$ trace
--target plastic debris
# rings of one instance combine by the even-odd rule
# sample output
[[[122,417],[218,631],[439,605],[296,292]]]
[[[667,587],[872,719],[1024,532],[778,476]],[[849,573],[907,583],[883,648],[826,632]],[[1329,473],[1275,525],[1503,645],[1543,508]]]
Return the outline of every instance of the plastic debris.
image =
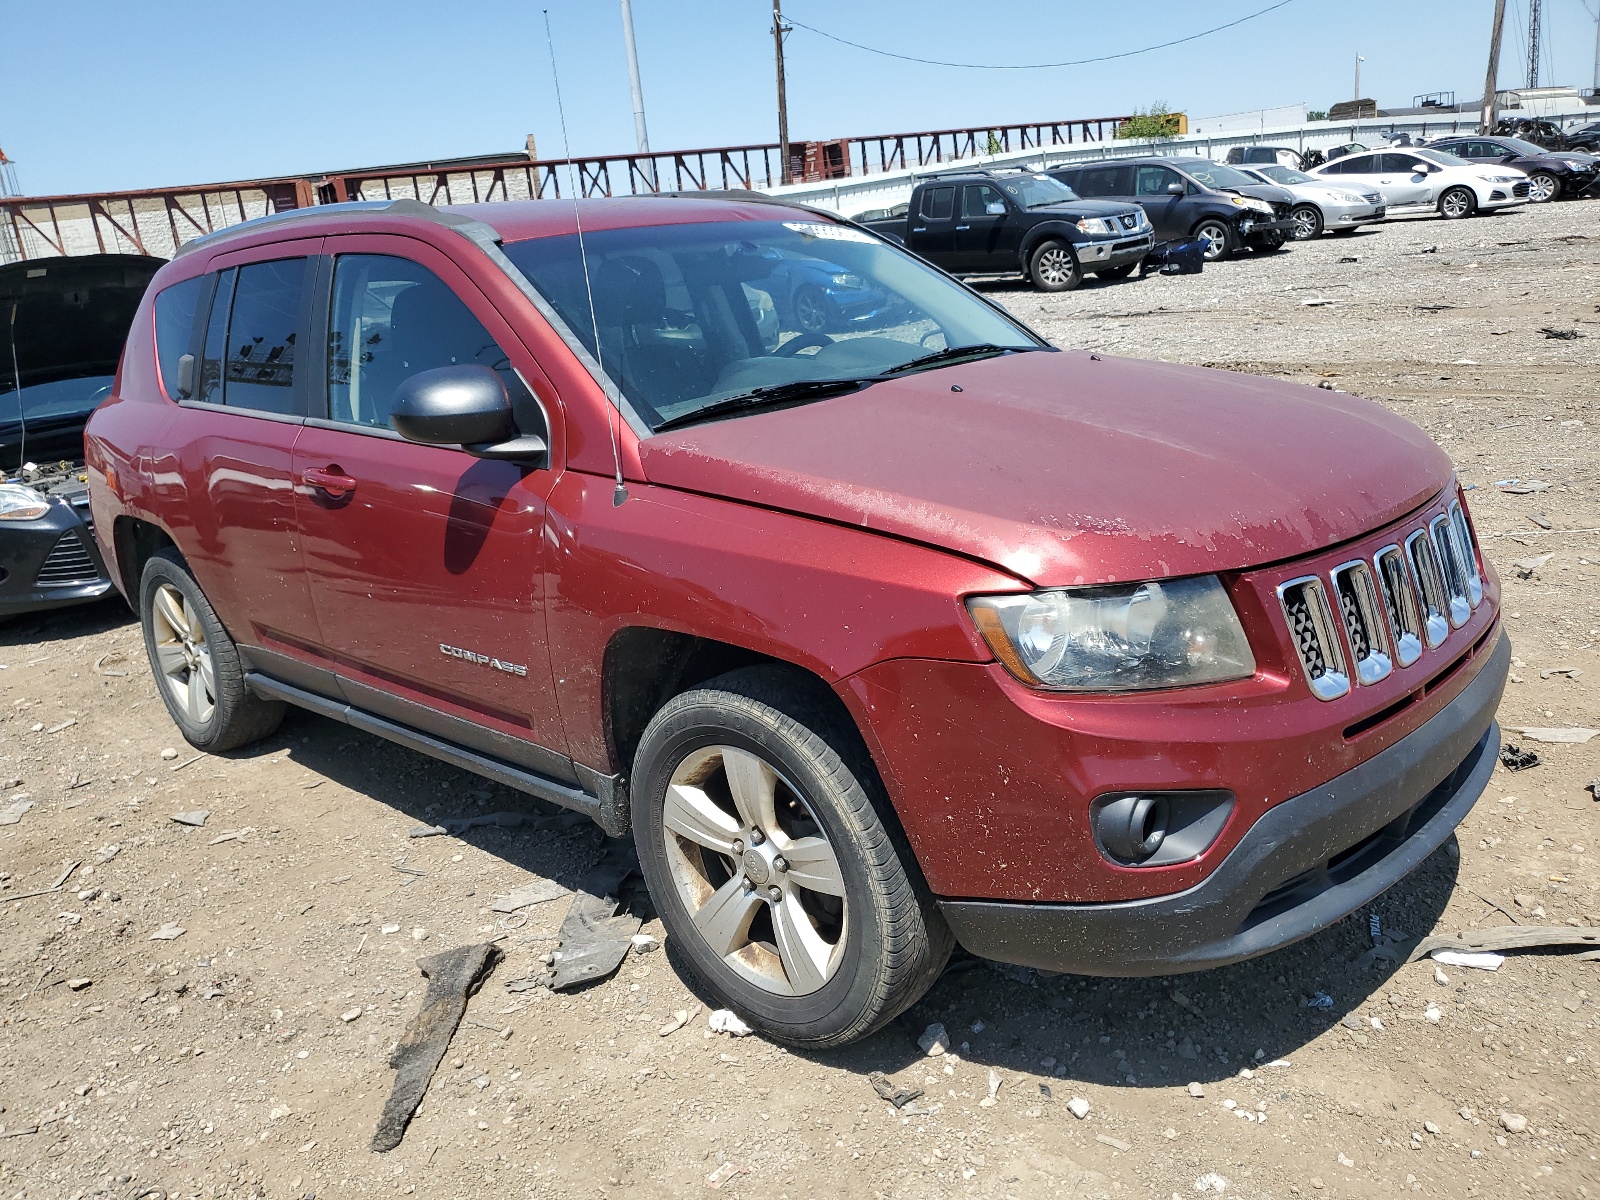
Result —
[[[1220,1194],[1224,1193],[1230,1184],[1227,1178],[1215,1172],[1209,1172],[1196,1178],[1194,1185],[1196,1191],[1201,1193]]]
[[[718,1190],[731,1179],[738,1175],[749,1174],[749,1168],[729,1161],[723,1163],[708,1175],[705,1180],[706,1186],[714,1190]]]
[[[609,976],[619,967],[632,945],[632,938],[643,922],[629,913],[618,914],[623,883],[637,871],[637,860],[631,846],[618,845],[607,851],[600,861],[583,876],[558,932],[559,946],[551,967],[549,986],[554,990],[562,990]]]
[[[450,950],[419,961],[418,965],[429,982],[419,1010],[406,1029],[389,1061],[397,1072],[394,1086],[384,1105],[370,1148],[381,1153],[399,1146],[407,1126],[449,1044],[465,1012],[467,1001],[502,955],[494,943],[483,943]]]
[[[988,1073],[988,1095],[980,1100],[980,1107],[994,1107],[997,1102],[997,1095],[1003,1081],[997,1072],[991,1068]]]
[[[186,933],[186,929],[178,924],[169,922],[164,924],[149,936],[149,940],[174,940]]]
[[[732,1037],[746,1037],[753,1032],[752,1028],[736,1014],[726,1009],[720,1009],[709,1013],[707,1025],[712,1032],[725,1033]]]
[[[1082,1097],[1075,1096],[1067,1102],[1068,1111],[1076,1118],[1080,1120],[1086,1119],[1090,1113],[1091,1109],[1090,1103]]]
[[[1548,340],[1572,341],[1584,336],[1581,332],[1575,329],[1569,330],[1558,329],[1551,327],[1542,327],[1538,331]]]
[[[643,933],[635,933],[630,940],[635,954],[650,953],[660,948],[661,942],[653,934]]]
[[[1131,1150],[1131,1144],[1120,1139],[1104,1134],[1096,1134],[1096,1141],[1106,1145],[1114,1149],[1125,1153]]]
[[[1513,564],[1518,573],[1519,578],[1528,579],[1550,562],[1554,557],[1554,552],[1517,560]]]
[[[550,880],[540,879],[499,896],[491,906],[492,911],[498,913],[510,913],[529,906],[557,899],[570,894],[568,889]]]
[[[190,827],[203,827],[209,815],[209,810],[196,810],[171,814],[170,818],[173,822]]]
[[[254,827],[244,827],[238,830],[226,831],[211,839],[209,845],[216,845],[232,841],[243,841],[250,833],[254,832]]]
[[[950,1048],[950,1038],[943,1023],[934,1023],[929,1025],[918,1039],[918,1045],[927,1057],[937,1057],[948,1053]]]
[[[1527,480],[1511,480],[1497,486],[1502,493],[1512,495],[1524,495],[1538,493],[1549,489],[1551,485],[1547,482],[1535,479]]]
[[[896,1084],[881,1072],[871,1072],[869,1079],[876,1094],[897,1109],[902,1109],[924,1094],[924,1090],[903,1087]]]
[[[696,1008],[691,1010],[677,1010],[670,1021],[659,1028],[658,1034],[663,1037],[669,1036],[687,1024]]]
[[[1333,1005],[1333,999],[1327,992],[1319,991],[1302,1001],[1302,1006],[1315,1009],[1331,1009]]]
[[[1430,952],[1431,958],[1436,962],[1446,965],[1493,971],[1498,970],[1505,960],[1504,956],[1498,953],[1483,951],[1465,951],[1446,949],[1437,949]]]
[[[1518,732],[1528,739],[1540,742],[1554,744],[1586,744],[1595,737],[1600,735],[1600,730],[1580,727],[1551,728],[1547,727],[1516,727]]]
[[[1542,513],[1528,514],[1528,519],[1538,527],[1545,530],[1549,530],[1553,529],[1553,523]]]
[[[1525,750],[1515,743],[1507,743],[1502,747],[1499,758],[1502,765],[1509,771],[1515,772],[1532,768],[1540,765],[1541,759],[1536,752]]]
[[[1435,936],[1422,939],[1412,953],[1409,962],[1432,955],[1438,961],[1464,966],[1477,965],[1457,958],[1444,958],[1437,955],[1438,951],[1475,953],[1479,952],[1563,948],[1579,952],[1583,959],[1600,959],[1600,928],[1576,926],[1522,926],[1518,925],[1466,931],[1457,937]]]

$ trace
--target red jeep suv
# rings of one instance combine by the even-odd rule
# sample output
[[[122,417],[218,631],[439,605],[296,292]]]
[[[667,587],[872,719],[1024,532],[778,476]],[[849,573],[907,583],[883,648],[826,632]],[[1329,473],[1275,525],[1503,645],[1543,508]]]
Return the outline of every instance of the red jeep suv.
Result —
[[[1310,935],[1374,899],[1444,843],[1486,785],[1499,748],[1494,714],[1509,666],[1496,578],[1483,561],[1449,460],[1422,432],[1371,402],[1259,378],[1053,349],[994,304],[880,237],[828,215],[747,194],[433,207],[412,200],[329,206],[251,221],[191,243],[156,276],[134,323],[113,392],[87,427],[93,528],[116,582],[141,616],[149,659],[172,717],[193,746],[217,753],[267,735],[293,703],[591,816],[612,836],[631,835],[667,932],[707,989],[779,1042],[840,1045],[882,1026],[926,991],[957,941],[977,955],[1059,971],[1134,977],[1197,970],[1253,957]],[[872,316],[830,310],[836,295],[876,294]]]

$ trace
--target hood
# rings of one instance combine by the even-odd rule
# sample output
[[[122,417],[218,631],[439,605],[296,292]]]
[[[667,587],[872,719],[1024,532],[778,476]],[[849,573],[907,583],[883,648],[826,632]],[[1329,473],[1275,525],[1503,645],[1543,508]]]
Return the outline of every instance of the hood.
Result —
[[[1081,199],[1031,208],[1023,211],[1029,214],[1040,214],[1057,215],[1073,220],[1089,217],[1101,218],[1143,213],[1141,207],[1130,203],[1087,199]]]
[[[950,550],[992,564],[1036,585],[1084,585],[1236,570],[1304,555],[1352,539],[1415,510],[1448,485],[1452,464],[1424,432],[1374,403],[1334,392],[1246,375],[1077,352],[1030,352],[923,372],[829,400],[670,431],[640,443],[640,462],[650,482],[854,525]]]
[[[1217,190],[1233,192],[1246,196],[1267,201],[1274,204],[1292,204],[1294,196],[1279,185],[1259,184]]]

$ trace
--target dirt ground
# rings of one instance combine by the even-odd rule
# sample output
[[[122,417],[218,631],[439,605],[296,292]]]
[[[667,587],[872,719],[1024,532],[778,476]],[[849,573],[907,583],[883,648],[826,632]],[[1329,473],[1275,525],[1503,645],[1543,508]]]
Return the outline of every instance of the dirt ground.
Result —
[[[25,792],[36,804],[0,838],[0,1198],[422,1195],[562,1198],[699,1193],[722,1164],[723,1193],[786,1200],[814,1197],[1165,1197],[1225,1193],[1231,1197],[1600,1196],[1599,964],[1556,954],[1511,956],[1497,972],[1362,960],[1371,943],[1368,913],[1271,957],[1202,975],[1135,981],[1047,978],[958,956],[936,988],[895,1026],[850,1051],[809,1056],[708,1031],[705,1005],[675,972],[673,950],[631,956],[613,978],[572,995],[507,991],[551,948],[565,900],[497,918],[491,898],[540,876],[572,885],[603,850],[599,831],[479,828],[461,837],[408,838],[419,821],[527,807],[517,795],[326,720],[293,714],[268,742],[225,758],[194,758],[163,711],[126,609],[110,604],[0,626],[0,811]],[[998,283],[987,289],[1059,344],[1326,382],[1384,403],[1429,430],[1459,463],[1486,550],[1502,575],[1517,664],[1500,716],[1504,726],[1597,726],[1600,549],[1595,433],[1600,427],[1600,204],[1569,203],[1455,224],[1423,219],[1208,268],[1202,276],[1097,284],[1053,297]],[[1595,868],[1600,739],[1587,745],[1538,745],[1542,766],[1496,777],[1454,842],[1373,907],[1385,932],[1415,935],[1505,924],[1600,924]],[[381,1156],[366,1148],[393,1077],[386,1056],[422,997],[418,957],[500,933],[507,956],[478,994],[401,1147]],[[877,1098],[867,1076],[878,1069],[927,1094],[902,1113]],[[950,1029],[956,1056],[924,1059],[915,1038],[933,1020]],[[1546,480],[1542,493],[1502,495],[1496,480]],[[60,892],[21,898],[54,882],[68,862],[82,861]],[[174,823],[173,812],[210,810],[203,829]],[[685,1028],[660,1035],[674,1010],[699,1008]],[[1513,563],[1551,554],[1526,580]],[[1502,1112],[1527,1118],[1521,1133],[1502,1128]],[[167,922],[184,928],[173,941],[150,938]]]

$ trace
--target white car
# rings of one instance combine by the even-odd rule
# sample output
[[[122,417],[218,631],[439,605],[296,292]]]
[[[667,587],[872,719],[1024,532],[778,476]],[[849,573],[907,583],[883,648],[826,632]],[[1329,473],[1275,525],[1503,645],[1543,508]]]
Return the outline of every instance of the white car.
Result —
[[[1316,168],[1308,174],[1316,178],[1366,191],[1374,190],[1382,194],[1390,216],[1434,210],[1447,219],[1461,219],[1477,212],[1528,204],[1529,178],[1524,172],[1504,166],[1478,166],[1437,151],[1414,147],[1348,154]]]
[[[1344,233],[1364,224],[1382,221],[1386,216],[1386,202],[1379,191],[1316,177],[1280,164],[1247,164],[1237,168],[1267,184],[1283,188],[1295,198],[1290,217],[1295,226],[1293,237],[1297,240],[1311,240],[1325,232]]]

